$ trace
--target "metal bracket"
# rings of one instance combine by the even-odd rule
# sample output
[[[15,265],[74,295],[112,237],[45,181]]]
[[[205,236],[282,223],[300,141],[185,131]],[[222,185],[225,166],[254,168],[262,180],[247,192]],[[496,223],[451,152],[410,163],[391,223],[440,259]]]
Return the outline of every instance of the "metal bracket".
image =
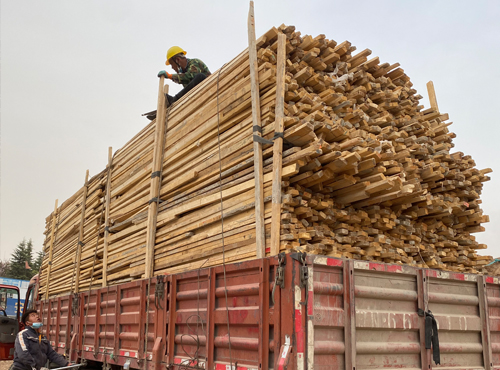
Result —
[[[286,254],[281,252],[278,256],[278,265],[276,268],[275,279],[273,288],[272,293],[272,301],[274,305],[275,303],[275,299],[274,299],[276,287],[278,286],[282,289],[286,288],[285,287],[284,282],[284,267],[286,264]]]

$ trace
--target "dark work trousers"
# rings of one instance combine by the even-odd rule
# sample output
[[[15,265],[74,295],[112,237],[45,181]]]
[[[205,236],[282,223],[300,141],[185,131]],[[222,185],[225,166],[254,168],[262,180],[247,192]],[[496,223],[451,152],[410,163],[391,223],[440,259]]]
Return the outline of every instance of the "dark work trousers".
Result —
[[[186,94],[205,79],[206,79],[206,75],[202,73],[198,73],[189,83],[189,84],[178,93],[174,96],[167,95],[167,98],[169,102],[169,104],[173,104],[174,102],[178,100]]]

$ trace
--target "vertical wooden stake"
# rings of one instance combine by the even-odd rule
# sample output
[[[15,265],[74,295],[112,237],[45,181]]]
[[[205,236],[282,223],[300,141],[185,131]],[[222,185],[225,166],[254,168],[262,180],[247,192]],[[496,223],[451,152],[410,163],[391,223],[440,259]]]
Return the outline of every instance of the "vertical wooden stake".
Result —
[[[263,175],[263,167],[262,144],[254,140],[253,144],[254,156],[255,197],[256,236],[256,254],[257,258],[261,258],[265,257],[265,235],[264,212]],[[260,99],[260,95],[258,75],[258,68],[255,31],[254,8],[254,4],[251,0],[248,18],[248,30],[249,52],[251,88],[252,107],[253,135],[261,136],[261,122]]]
[[[433,109],[437,112],[439,112],[439,110],[435,92],[433,82],[431,81],[429,81],[426,86],[427,86],[427,89],[429,97],[430,104],[432,109]]]
[[[104,243],[102,269],[102,286],[105,287],[107,286],[107,271],[108,249],[108,244],[109,230],[108,232],[109,224],[110,202],[112,169],[111,171],[112,163],[112,147],[109,147],[108,154],[108,171],[106,188],[105,219]]]
[[[150,191],[150,200],[148,212],[148,217],[146,243],[145,278],[152,278],[154,270],[154,250],[156,235],[157,216],[160,190],[161,184],[161,173],[163,166],[163,148],[165,133],[166,117],[165,94],[168,93],[168,85],[164,85],[164,78],[162,75],[159,82],[158,101],[156,122],[153,160]]]
[[[280,231],[281,205],[282,157],[283,137],[277,137],[274,142],[273,149],[273,169],[272,192],[272,209],[271,232],[271,247],[270,245],[271,256],[279,254],[280,246]],[[283,133],[284,129],[284,105],[285,83],[286,47],[286,37],[282,32],[278,36],[277,71],[275,121],[275,133]]]
[[[82,251],[84,232],[84,224],[85,218],[86,202],[88,191],[88,186],[89,170],[87,170],[85,180],[84,189],[82,201],[81,216],[78,241],[77,245],[76,266],[75,271],[76,275],[75,280],[75,293],[79,293],[80,271],[81,257]]]
[[[49,297],[49,288],[51,269],[52,265],[53,251],[55,232],[56,221],[57,215],[58,199],[56,199],[55,204],[54,211],[52,217],[52,221],[50,239],[49,254],[47,272],[45,290],[46,288],[45,295],[45,296],[46,301]]]

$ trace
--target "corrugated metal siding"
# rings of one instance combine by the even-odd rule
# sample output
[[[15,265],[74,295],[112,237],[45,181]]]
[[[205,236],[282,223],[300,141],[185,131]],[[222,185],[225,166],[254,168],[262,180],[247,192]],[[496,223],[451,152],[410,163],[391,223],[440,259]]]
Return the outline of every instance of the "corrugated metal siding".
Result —
[[[285,288],[272,289],[278,258],[268,258],[161,277],[165,283],[164,296],[155,298],[156,279],[136,281],[89,292],[37,302],[50,341],[60,353],[71,351],[72,359],[81,358],[123,366],[130,361],[130,368],[143,369],[147,360],[146,370],[161,370],[166,366],[173,370],[195,367],[213,370],[231,370],[228,364],[237,364],[237,370],[262,370],[275,369],[279,361],[280,369],[313,370],[357,370],[391,368],[409,370],[438,368],[463,370],[500,368],[500,291],[498,278],[417,269],[405,266],[311,256],[307,258],[308,281],[305,287],[300,277],[304,267],[299,257],[287,255],[285,269]],[[436,366],[431,360],[431,350],[424,349],[424,318],[417,314],[419,308],[431,309],[438,322],[442,365]],[[287,337],[293,350],[287,352],[285,344]],[[147,290],[149,284],[149,316],[147,312]]]
[[[429,308],[433,313],[438,323],[441,357],[441,367],[484,368],[482,349],[481,330],[481,320],[479,310],[477,282],[461,281],[430,277],[429,282]]]
[[[356,319],[356,364],[358,369],[392,368],[405,369],[420,369],[419,318],[417,314],[417,283],[415,274],[389,273],[370,270],[355,270],[354,278]]]
[[[329,266],[318,263],[313,266],[312,278],[313,282],[313,296],[309,304],[311,306],[310,313],[313,317],[313,326],[309,331],[309,335],[313,338],[307,338],[312,341],[313,348],[309,347],[309,351],[313,350],[314,368],[319,370],[334,369],[345,369],[345,330],[346,316],[344,296],[344,275],[343,266]]]
[[[488,309],[488,322],[490,331],[490,335],[492,354],[492,363],[495,368],[500,368],[500,291],[499,278],[494,278],[490,277],[486,279],[486,290]]]

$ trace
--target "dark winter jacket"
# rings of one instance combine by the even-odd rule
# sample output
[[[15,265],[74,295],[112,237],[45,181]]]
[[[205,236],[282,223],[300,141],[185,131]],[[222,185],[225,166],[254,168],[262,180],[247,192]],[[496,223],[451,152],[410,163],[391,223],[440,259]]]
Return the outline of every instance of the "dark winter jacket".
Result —
[[[46,337],[40,334],[34,329],[28,326],[27,328],[19,332],[15,341],[15,351],[12,369],[21,370],[31,370],[35,368],[38,370],[42,367],[46,367],[47,359],[61,367],[68,365],[68,361],[51,347],[50,343]]]

